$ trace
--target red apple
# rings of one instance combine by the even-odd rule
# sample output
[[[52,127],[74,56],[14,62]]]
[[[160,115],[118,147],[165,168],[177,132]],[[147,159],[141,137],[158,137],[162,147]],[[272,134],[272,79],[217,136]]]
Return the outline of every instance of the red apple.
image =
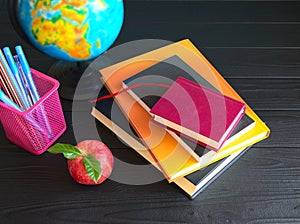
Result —
[[[83,156],[79,156],[74,159],[68,159],[68,168],[70,173],[74,180],[81,184],[91,185],[100,184],[109,177],[112,171],[113,166],[113,162],[114,162],[112,153],[109,149],[103,142],[95,140],[86,140],[78,143],[76,147],[80,150]],[[84,166],[83,160],[84,156],[88,156],[89,155],[93,156],[100,162],[102,173],[98,181],[96,182],[87,174],[85,164]]]
[[[81,184],[92,185],[100,184],[107,179],[110,175],[112,171],[114,162],[112,153],[109,149],[103,142],[95,140],[86,140],[79,143],[76,147],[72,145],[68,144],[64,144],[58,143],[48,149],[48,153],[57,154],[63,153],[64,157],[68,159],[68,166],[69,172],[75,181]]]

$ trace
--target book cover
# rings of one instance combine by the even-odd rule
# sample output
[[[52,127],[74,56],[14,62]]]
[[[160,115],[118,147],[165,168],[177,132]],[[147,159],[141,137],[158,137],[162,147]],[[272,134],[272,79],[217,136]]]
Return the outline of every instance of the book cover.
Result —
[[[182,178],[182,180],[187,182],[192,185],[193,185],[193,193],[189,195],[188,192],[186,192],[190,197],[192,199],[196,198],[199,194],[205,190],[208,186],[220,176],[227,170],[245,154],[251,147],[252,146],[249,146],[244,149],[236,152],[224,158],[201,169]]]
[[[126,92],[114,97],[116,101],[127,118],[132,127],[140,138],[162,171],[166,179],[171,182],[176,178],[186,175],[194,171],[199,169],[199,163],[200,157],[196,154],[192,152],[194,151],[173,132],[169,131],[152,121],[152,116],[146,111],[131,97]],[[118,92],[121,88],[121,82],[118,82],[121,77],[117,77],[115,81],[117,81],[117,88],[115,88],[107,82],[104,83],[108,88],[111,94]],[[126,73],[124,73],[125,77]]]
[[[114,133],[126,144],[137,152],[150,163],[156,167],[157,169],[161,171],[160,167],[158,166],[156,162],[145,147],[142,142],[129,128],[127,118],[123,115],[118,106],[114,105],[114,100],[111,98],[98,101],[91,113],[97,120],[103,124]],[[176,178],[173,182],[181,188],[186,194],[189,198],[193,199],[206,189],[208,186],[224,172],[241,156],[249,149],[249,147],[235,153],[230,156],[208,166],[185,176]],[[100,91],[99,96],[104,96],[109,94],[105,87],[102,87]]]
[[[176,55],[194,70],[196,71],[198,76],[202,76],[206,80],[223,94],[242,102],[245,102],[234,90],[218,72],[213,66],[188,39],[180,41],[154,50],[153,50],[120,62],[100,70],[105,85],[109,88],[111,93],[114,93],[122,89],[122,80],[127,79],[156,64],[166,59]],[[269,128],[265,124],[246,103],[246,113],[249,117],[255,121],[255,125],[251,130],[235,139],[217,152],[211,151],[205,154],[199,163],[200,168],[204,167],[248,146],[252,145],[268,137],[270,133]],[[124,113],[124,107],[127,110],[126,114],[127,118],[131,115],[128,111],[133,103],[137,104],[137,101],[126,92],[115,97],[116,100]],[[132,120],[134,116],[130,116]],[[150,131],[147,129],[143,131]]]
[[[212,85],[205,79],[201,76],[181,59],[176,55],[174,55],[134,75],[123,81],[123,88],[128,89],[127,92],[146,110],[150,112],[151,108],[155,105],[162,96],[169,89],[164,86],[171,86],[174,81],[179,77],[183,77],[187,79],[202,85],[215,91],[221,92]],[[224,146],[230,143],[253,128],[255,124],[254,120],[246,114],[245,114],[238,123],[223,145]],[[140,86],[136,88],[129,88],[135,86]]]
[[[109,98],[98,101],[95,106],[99,112],[100,110],[106,118],[107,117],[111,120],[107,120],[108,124],[109,123],[113,121],[114,124],[118,124],[116,127],[120,126],[127,133],[135,132],[134,131],[128,121],[124,116],[125,116],[117,105],[117,103],[112,103],[114,102],[112,98]],[[180,141],[188,148],[188,147],[200,158],[206,153],[210,151],[203,146],[195,143],[195,141],[190,140],[181,136],[176,137]],[[102,87],[98,95],[98,98],[105,96],[109,96],[110,94],[106,88]],[[141,142],[140,138],[138,137],[136,133],[132,133],[131,136],[137,141]]]
[[[150,113],[154,114],[153,119],[159,123],[164,125],[193,139],[211,147],[213,150],[218,151],[224,142],[228,137],[243,115],[245,111],[245,104],[198,84],[180,76],[176,80],[153,107],[151,108]]]

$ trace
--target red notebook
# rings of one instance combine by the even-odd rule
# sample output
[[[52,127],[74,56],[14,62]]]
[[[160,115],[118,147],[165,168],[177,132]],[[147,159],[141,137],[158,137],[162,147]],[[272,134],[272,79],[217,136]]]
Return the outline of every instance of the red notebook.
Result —
[[[179,77],[157,102],[152,108],[150,112],[153,114],[154,121],[164,125],[171,129],[184,135],[216,151],[220,149],[234,128],[245,113],[245,104],[208,88],[186,79],[182,77]]]

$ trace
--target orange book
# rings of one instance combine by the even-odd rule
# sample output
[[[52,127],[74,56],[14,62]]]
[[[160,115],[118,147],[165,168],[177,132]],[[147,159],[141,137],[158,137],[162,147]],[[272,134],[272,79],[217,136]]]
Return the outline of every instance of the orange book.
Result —
[[[220,149],[218,153],[211,151],[202,156],[200,159],[195,156],[191,149],[188,149],[177,136],[151,121],[151,115],[142,107],[127,93],[125,92],[116,96],[115,99],[133,127],[139,135],[155,161],[170,182],[175,178],[185,175],[195,170],[206,166],[250,145],[251,145],[265,138],[269,135],[269,129],[251,109],[247,104],[246,106],[246,114],[255,120],[255,127],[245,134]],[[240,101],[244,102],[240,97],[189,40],[184,40],[177,43],[172,44],[135,57],[121,62],[100,70],[104,83],[111,93],[116,93],[122,89],[122,81],[161,61],[174,55],[179,57],[192,68],[200,74],[217,89],[225,95]]]
[[[180,144],[180,138],[174,133],[162,127],[158,124],[152,121],[152,116],[138,103],[127,93],[123,93],[114,97],[116,101],[138,135],[149,151],[157,165],[163,173],[167,180],[170,182],[179,177],[184,176],[194,171],[199,169],[199,157],[186,145]],[[122,88],[122,84],[121,80],[127,78],[126,73],[122,73],[122,77],[118,74],[109,75],[108,81],[104,78],[106,73],[101,71],[106,85],[112,94],[117,92]]]

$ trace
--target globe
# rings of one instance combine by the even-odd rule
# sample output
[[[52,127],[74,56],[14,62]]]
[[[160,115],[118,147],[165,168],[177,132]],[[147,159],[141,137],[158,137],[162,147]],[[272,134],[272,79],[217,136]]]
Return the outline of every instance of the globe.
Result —
[[[100,55],[111,46],[118,36],[122,26],[124,14],[124,9],[122,0],[75,0],[71,1],[67,0],[18,0],[16,10],[19,23],[28,40],[39,50],[52,57],[62,60],[73,62],[85,61],[90,60]]]

